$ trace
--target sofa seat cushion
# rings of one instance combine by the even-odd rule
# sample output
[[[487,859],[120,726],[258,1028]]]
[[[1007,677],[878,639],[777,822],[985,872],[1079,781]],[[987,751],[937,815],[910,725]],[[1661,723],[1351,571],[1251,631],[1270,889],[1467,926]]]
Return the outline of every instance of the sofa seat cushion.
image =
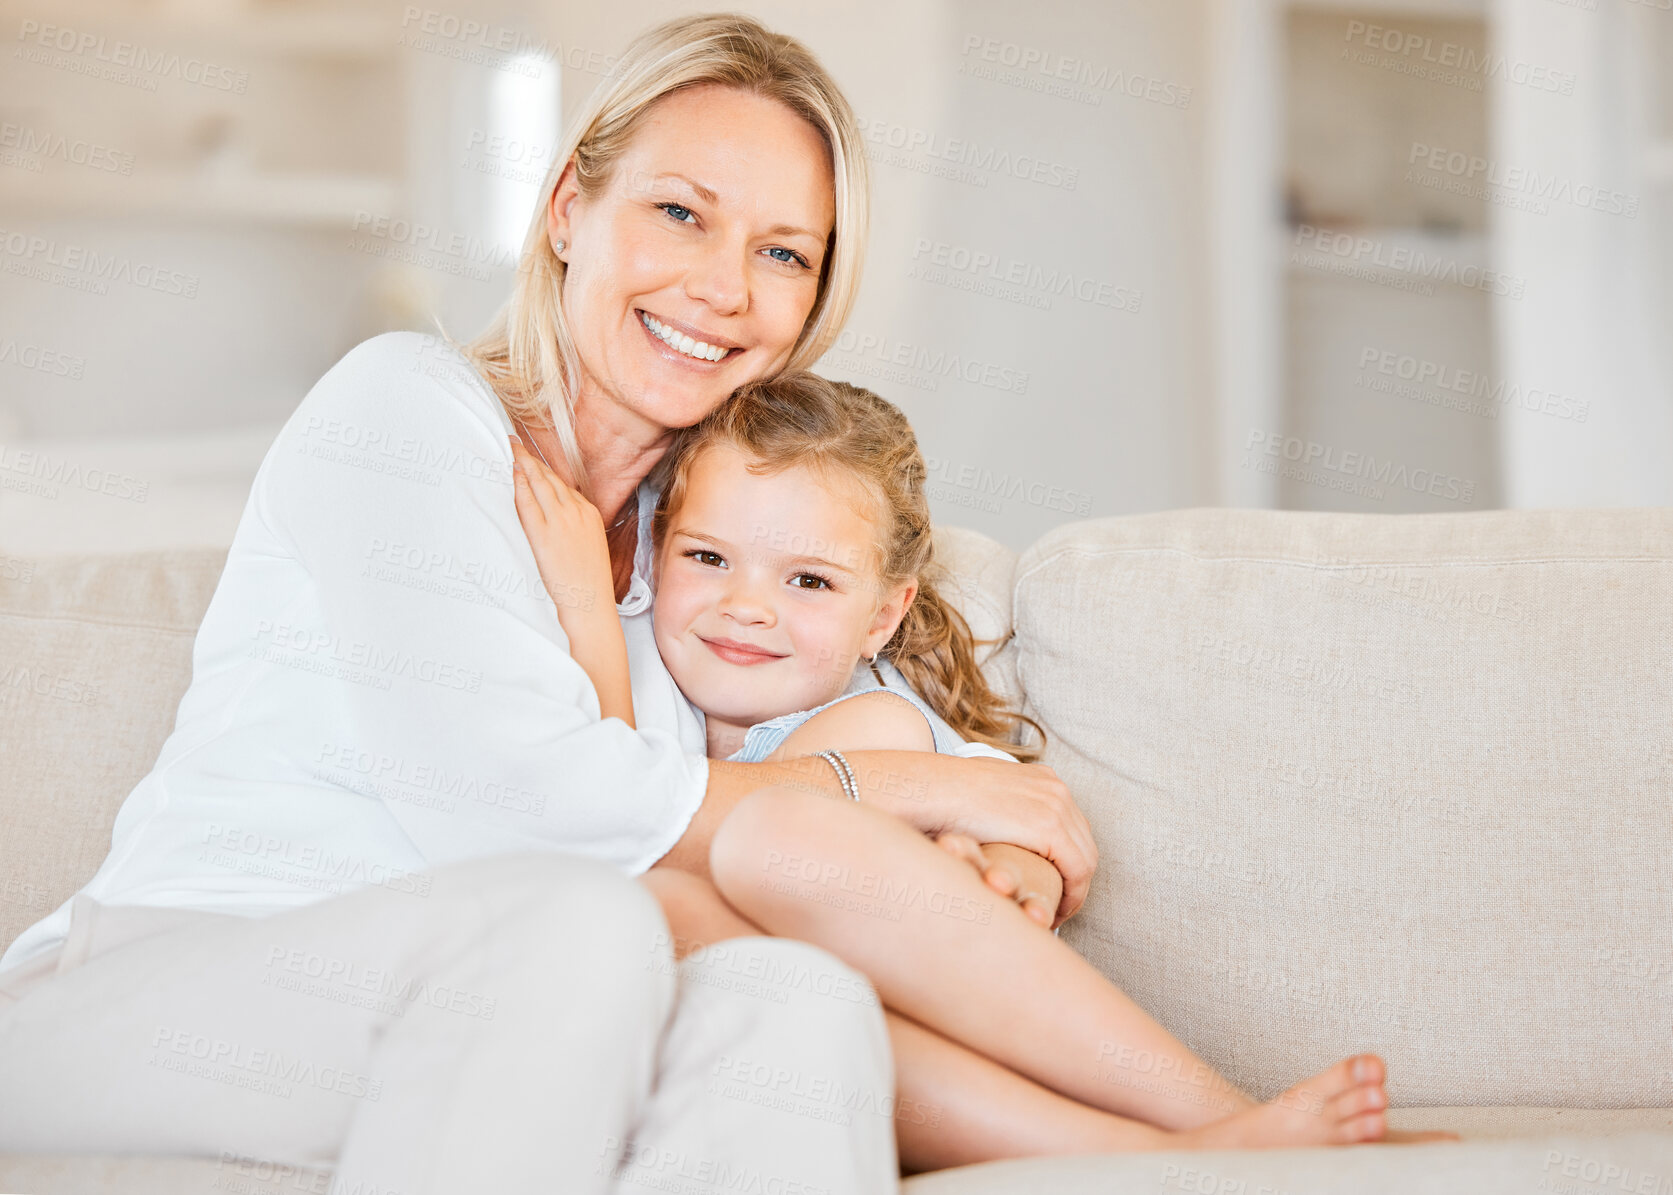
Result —
[[[1024,552],[1017,566],[1015,652],[1029,711],[1049,732],[1046,755],[1092,820],[1102,859],[1086,906],[1061,935],[1196,1052],[1252,1094],[1267,1099],[1346,1054],[1369,1050],[1385,1056],[1394,1104],[1646,1107],[1673,1104],[1673,866],[1673,509],[1486,512],[1403,516],[1200,510],[1081,522],[1054,529]],[[1113,1082],[1143,1084],[1169,1060],[1123,1057],[1112,1042],[1100,1064]]]
[[[902,1183],[902,1195],[1112,1195],[1343,1195],[1529,1195],[1536,1192],[1641,1192],[1663,1195],[1673,1187],[1673,1133],[1639,1131],[1615,1135],[1567,1134],[1535,1139],[1482,1140],[1414,1145],[1369,1145],[1329,1149],[1216,1151],[1079,1156],[1008,1161],[941,1171],[915,1177]]]
[[[1644,1173],[1657,1176],[1663,1185],[1647,1187],[1647,1195],[1667,1195],[1673,1188],[1673,1109],[1603,1110],[1462,1107],[1393,1109],[1388,1116],[1393,1127],[1411,1130],[1446,1127],[1466,1138],[1461,1147],[1358,1147],[1349,1150],[1233,1151],[1038,1159],[964,1167],[917,1176],[903,1183],[902,1195],[1077,1195],[1108,1195],[1112,1192],[1190,1192],[1200,1189],[1185,1182],[1186,1170],[1246,1184],[1203,1188],[1252,1195],[1265,1183],[1271,1193],[1362,1191],[1403,1195],[1411,1191],[1459,1193],[1557,1191],[1559,1181],[1581,1183],[1580,1173],[1595,1174],[1591,1186],[1634,1193],[1638,1185],[1608,1187],[1600,1182],[1603,1165],[1617,1165],[1637,1182]],[[0,1191],[48,1195],[286,1195],[329,1192],[330,1172],[233,1158],[118,1157],[0,1154]],[[1497,1167],[1521,1176],[1519,1185],[1469,1187],[1465,1181]]]
[[[227,1155],[223,1157],[60,1155],[0,1154],[0,1191],[44,1195],[274,1195],[327,1195],[331,1190],[331,1171]]]

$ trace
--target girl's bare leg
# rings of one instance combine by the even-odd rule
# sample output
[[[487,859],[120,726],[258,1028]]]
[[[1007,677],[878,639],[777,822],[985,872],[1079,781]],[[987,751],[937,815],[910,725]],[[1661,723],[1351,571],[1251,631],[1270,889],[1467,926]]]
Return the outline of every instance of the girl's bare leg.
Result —
[[[888,1008],[1070,1100],[1167,1130],[1197,1130],[1198,1144],[1305,1144],[1377,1139],[1384,1135],[1383,1067],[1374,1054],[1345,1059],[1268,1105],[1258,1105],[1189,1050],[1076,953],[982,883],[972,868],[941,850],[905,822],[872,808],[788,789],[768,788],[741,801],[716,833],[709,856],[715,884],[733,908],[767,932],[819,944],[867,975]]]
[[[1151,1150],[1169,1147],[1172,1133],[1084,1105],[1049,1090],[886,1008],[896,1072],[896,1134],[902,1168],[914,1172],[1012,1157],[1089,1152]],[[759,935],[768,932],[739,914],[709,881],[672,869],[653,868],[639,879],[659,899],[669,923],[677,957],[726,938]]]
[[[885,1010],[896,1066],[896,1129],[902,1169],[913,1172],[1013,1157],[1065,1154],[1290,1143],[1293,1137],[1247,1117],[1236,1117],[1198,1132],[1175,1133],[1087,1105],[1050,1090],[892,1010]],[[654,868],[640,879],[663,904],[679,958],[710,942],[767,932],[741,914],[707,881],[673,869]],[[1382,1118],[1370,1107],[1350,1116],[1369,1096],[1370,1086],[1344,1086],[1335,1123],[1340,1142],[1373,1138]],[[1290,1110],[1280,1115],[1318,1121],[1314,1116]],[[1256,1110],[1257,1117],[1275,1108],[1269,1104]]]

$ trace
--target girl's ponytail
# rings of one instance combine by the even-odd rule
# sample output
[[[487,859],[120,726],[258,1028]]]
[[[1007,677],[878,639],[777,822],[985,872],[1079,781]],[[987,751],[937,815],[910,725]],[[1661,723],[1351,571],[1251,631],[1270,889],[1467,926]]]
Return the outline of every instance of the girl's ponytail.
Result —
[[[919,578],[919,590],[883,654],[893,662],[912,687],[963,737],[1005,750],[1027,763],[1040,757],[1041,745],[1012,743],[1013,731],[1024,722],[1033,728],[1043,744],[1045,732],[1035,720],[1009,708],[987,681],[976,660],[975,647],[997,641],[975,639],[963,615],[942,597],[934,582],[937,565]]]

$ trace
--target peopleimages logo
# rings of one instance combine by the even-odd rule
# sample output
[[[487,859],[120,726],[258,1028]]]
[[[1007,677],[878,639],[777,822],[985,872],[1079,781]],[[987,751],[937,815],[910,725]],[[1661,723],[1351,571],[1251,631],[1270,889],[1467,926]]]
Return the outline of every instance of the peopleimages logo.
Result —
[[[1140,310],[1142,293],[1074,270],[1050,267],[958,244],[917,237],[914,242],[909,276],[984,293],[994,289],[994,296],[1049,310],[1053,296],[1066,296],[1084,302],[1134,313]],[[949,278],[965,278],[975,285],[963,286],[949,282]]]
[[[1369,49],[1378,50],[1405,57],[1416,55],[1421,62],[1485,79],[1502,79],[1518,85],[1569,95],[1573,93],[1576,80],[1572,73],[1520,60],[1511,60],[1501,53],[1482,51],[1448,40],[1439,40],[1427,35],[1392,28],[1352,18],[1348,23],[1344,41],[1358,42]]]
[[[955,495],[941,487],[955,487],[989,499],[1019,502],[1045,509],[1082,516],[1090,513],[1091,495],[1007,473],[996,473],[989,469],[970,464],[955,467],[949,460],[929,456],[925,458],[927,484],[932,496],[958,501]],[[1000,513],[996,500],[989,512]]]
[[[16,40],[25,44],[14,51],[14,56],[49,66],[70,69],[75,73],[106,77],[115,82],[138,85],[147,90],[156,90],[156,78],[173,78],[183,82],[242,95],[248,88],[249,72],[166,51],[157,51],[128,41],[108,39],[105,35],[27,19],[21,21]],[[52,61],[53,51],[72,61]]]
[[[1523,299],[1526,289],[1526,279],[1470,263],[1460,264],[1456,258],[1428,253],[1420,247],[1386,243],[1361,235],[1301,223],[1295,228],[1292,243],[1297,252],[1291,258],[1297,264],[1311,266],[1321,264],[1300,254],[1314,252],[1355,265],[1373,266],[1433,282],[1455,285],[1513,299]]]
[[[537,59],[544,59],[570,70],[604,76],[616,65],[616,56],[595,49],[538,38],[521,31],[430,8],[405,5],[396,45],[537,78],[543,69]]]
[[[149,481],[35,450],[18,448],[0,443],[0,489],[29,493],[53,500],[59,496],[61,486],[69,490],[81,490],[139,503],[148,501]]]
[[[1380,486],[1391,486],[1463,502],[1471,501],[1476,483],[1423,468],[1413,470],[1386,459],[1380,461],[1371,454],[1354,451],[1343,451],[1311,441],[1252,428],[1246,444],[1246,452],[1259,452],[1294,463],[1305,470],[1316,468],[1330,473]]]
[[[0,339],[0,364],[9,364],[33,371],[78,380],[84,376],[86,361],[81,357],[37,345],[21,344],[12,339]]]
[[[1063,190],[1076,190],[1080,169],[1031,154],[1016,152],[964,138],[946,137],[932,131],[879,119],[861,117],[856,120],[862,136],[871,145],[898,152],[906,157],[898,161],[885,154],[883,160],[909,169],[918,168],[911,156],[918,155],[935,161],[922,163],[922,169],[929,173],[942,173],[938,168],[940,164],[1007,176]],[[985,186],[985,176],[948,171],[944,176]]]
[[[190,299],[197,297],[199,277],[116,254],[105,254],[85,247],[36,234],[0,229],[0,266],[4,272],[53,281],[54,271],[60,270],[82,275],[85,282],[106,289],[110,283],[121,283]]]
[[[1037,47],[970,33],[962,40],[965,63],[960,65],[960,73],[1099,106],[1105,93],[1118,92],[1131,98],[1182,109],[1190,106],[1192,87]]]
[[[80,138],[70,139],[59,133],[0,121],[0,150],[10,151],[0,155],[0,163],[38,170],[40,161],[54,160],[103,172],[131,175],[134,163],[132,154]]]
[[[516,268],[517,255],[497,241],[471,234],[445,231],[433,226],[399,217],[358,210],[352,223],[349,247],[358,251],[483,280],[489,279],[488,268]]]
[[[987,388],[1022,395],[1027,393],[1029,372],[956,352],[900,341],[885,335],[845,329],[839,336],[834,348],[836,352],[864,358],[870,357],[889,364],[921,372],[934,378],[955,379]]]
[[[1413,142],[1408,154],[1408,165],[1432,172],[1429,178],[1410,170],[1406,179],[1427,187],[1502,202],[1510,198],[1524,201],[1510,206],[1529,206],[1539,214],[1544,214],[1542,203],[1563,203],[1608,214],[1635,217],[1640,199],[1635,195],[1520,166],[1507,166],[1497,161],[1442,146]]]
[[[1361,350],[1359,361],[1361,376],[1355,385],[1368,390],[1387,388],[1404,397],[1421,397],[1425,388],[1444,396],[1458,396],[1475,402],[1441,404],[1492,418],[1507,406],[1585,423],[1589,412],[1588,400],[1514,382],[1410,355],[1366,345]],[[1365,376],[1370,372],[1411,385],[1411,393],[1394,386],[1377,386],[1376,379]]]

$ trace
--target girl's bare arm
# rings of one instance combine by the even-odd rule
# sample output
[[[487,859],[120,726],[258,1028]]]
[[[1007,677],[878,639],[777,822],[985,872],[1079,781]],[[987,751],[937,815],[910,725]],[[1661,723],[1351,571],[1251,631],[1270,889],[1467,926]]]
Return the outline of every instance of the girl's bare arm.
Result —
[[[519,519],[529,540],[544,585],[555,606],[573,658],[592,681],[599,699],[601,718],[618,717],[630,727],[635,726],[625,637],[615,606],[613,572],[602,517],[590,501],[552,472],[533,460],[515,437],[511,437],[514,461],[514,498]]]
[[[881,692],[852,697],[805,720],[768,758],[768,762],[833,748],[842,750],[887,749],[934,753],[935,747],[928,725],[915,706],[898,695]],[[965,834],[947,833],[935,840],[952,854],[969,862],[996,893],[1015,898],[1032,920],[1049,927],[1055,922],[1063,894],[1063,878],[1054,865],[1037,853],[1008,842],[982,843]]]
[[[1070,797],[1068,789],[1048,765],[903,750],[843,750],[858,779],[864,804],[892,814],[932,838],[960,832],[983,842],[1010,842],[1044,857],[1058,870],[1065,888],[1057,919],[1072,915],[1084,902],[1098,858],[1088,821]],[[769,764],[710,760],[706,797],[681,838],[658,863],[712,879],[709,854],[712,838],[731,811],[750,793],[771,786],[784,786],[842,801],[844,794],[833,769],[823,758],[804,756]]]
[[[618,717],[630,727],[635,726],[628,658],[624,634],[613,601],[603,606],[601,615],[592,610],[572,611],[567,617],[561,599],[555,594],[561,624],[570,640],[571,655],[591,679],[599,697],[601,718]]]

